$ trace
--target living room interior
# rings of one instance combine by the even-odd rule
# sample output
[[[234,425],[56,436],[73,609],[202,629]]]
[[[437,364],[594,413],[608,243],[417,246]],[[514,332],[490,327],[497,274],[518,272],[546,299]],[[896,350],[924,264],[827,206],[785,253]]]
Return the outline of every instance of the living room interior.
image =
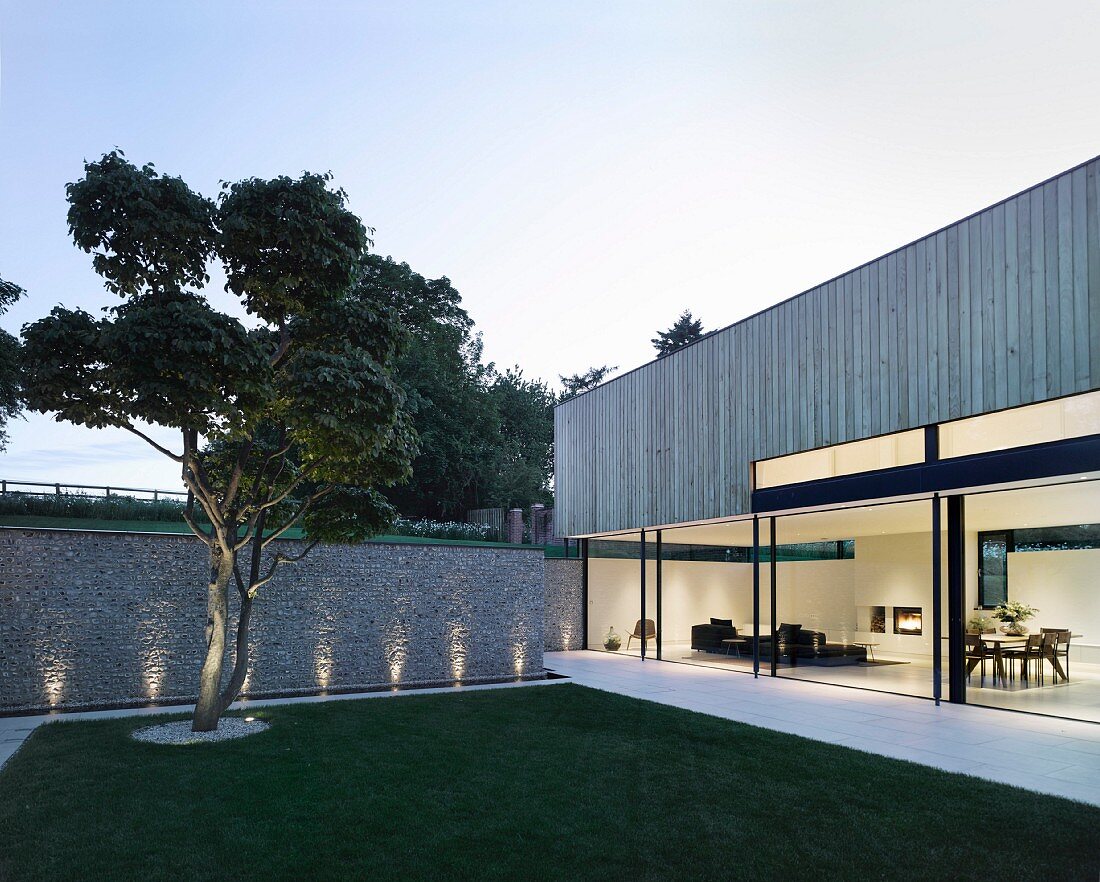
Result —
[[[1100,721],[1100,486],[1095,480],[1074,480],[1054,485],[968,494],[965,502],[964,619],[969,629],[985,632],[967,681],[967,702]],[[776,517],[775,675],[929,698],[933,696],[932,502],[922,499]],[[752,673],[753,658],[752,520],[662,529],[660,637],[662,660]],[[641,616],[639,532],[589,540],[588,647],[639,656],[644,638],[648,657],[656,657],[657,575],[655,531],[647,531],[646,612]],[[760,518],[760,671],[771,673],[773,643],[769,519]],[[1027,635],[1005,635],[1006,623],[992,618],[998,603],[1017,600],[1037,611],[1023,623],[1037,644],[1043,628],[1069,632],[1048,650],[1029,646]],[[948,609],[944,590],[941,660],[942,695],[947,697]]]

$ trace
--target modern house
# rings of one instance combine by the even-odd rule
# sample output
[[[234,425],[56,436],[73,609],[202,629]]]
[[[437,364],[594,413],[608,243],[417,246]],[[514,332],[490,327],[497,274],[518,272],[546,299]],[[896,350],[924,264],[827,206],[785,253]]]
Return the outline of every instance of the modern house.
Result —
[[[603,651],[609,630],[621,637],[619,652],[661,661],[715,666],[754,676],[788,677],[1100,722],[1100,158],[1094,159],[557,406],[555,417],[557,533],[579,541],[584,561],[583,647]],[[1032,637],[1007,634],[988,616],[1005,600],[1037,609],[1026,625]]]

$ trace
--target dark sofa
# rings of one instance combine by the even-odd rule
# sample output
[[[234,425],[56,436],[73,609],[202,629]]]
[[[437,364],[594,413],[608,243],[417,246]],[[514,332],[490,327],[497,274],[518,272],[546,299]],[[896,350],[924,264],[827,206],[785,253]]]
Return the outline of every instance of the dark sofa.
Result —
[[[712,618],[708,624],[701,624],[692,626],[691,633],[691,646],[693,650],[726,653],[728,645],[721,643],[725,639],[732,639],[738,636],[737,630],[732,624],[732,620],[725,620]]]
[[[866,648],[836,643],[829,643],[824,632],[803,628],[799,625],[782,623],[776,631],[777,664],[800,665],[835,666],[859,664],[866,661],[867,653]],[[728,647],[721,640],[739,636],[729,620],[712,619],[711,623],[692,626],[692,650],[726,653]],[[759,638],[761,660],[771,662],[773,647],[772,635],[766,634]],[[754,638],[749,635],[743,635],[750,641],[741,648],[741,655],[752,655]]]

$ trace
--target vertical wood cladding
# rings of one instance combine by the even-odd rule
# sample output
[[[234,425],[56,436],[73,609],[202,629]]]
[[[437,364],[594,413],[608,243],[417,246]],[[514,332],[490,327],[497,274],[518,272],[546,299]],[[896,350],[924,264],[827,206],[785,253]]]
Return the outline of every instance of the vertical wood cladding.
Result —
[[[736,515],[750,509],[749,468],[755,460],[1100,388],[1100,159],[1096,159],[640,368],[559,406],[555,413],[557,534],[577,535]]]

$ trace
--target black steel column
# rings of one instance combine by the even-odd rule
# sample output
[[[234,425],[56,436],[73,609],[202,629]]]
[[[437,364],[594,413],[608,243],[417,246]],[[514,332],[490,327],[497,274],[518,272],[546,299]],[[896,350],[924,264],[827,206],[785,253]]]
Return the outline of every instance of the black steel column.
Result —
[[[770,626],[771,630],[770,651],[770,676],[777,677],[777,662],[778,650],[776,636],[777,596],[777,572],[776,519],[773,515],[769,520],[770,538],[770,580],[771,584],[770,605]]]
[[[656,530],[656,615],[655,619],[656,633],[655,641],[656,649],[656,656],[657,660],[662,660],[662,530]]]
[[[939,460],[939,446],[938,425],[930,425],[925,427],[924,441],[925,453],[925,462],[935,462]]]
[[[949,675],[949,701],[953,703],[965,703],[964,615],[965,581],[965,517],[964,496],[949,496],[947,500],[948,617]]]
[[[589,539],[580,539],[581,571],[582,608],[581,615],[582,631],[581,640],[583,649],[588,649],[588,610],[589,604],[588,600],[589,590]]]
[[[641,631],[642,636],[641,641],[641,658],[645,661],[646,653],[646,575],[646,549],[645,530],[640,531],[640,589]]]
[[[941,596],[942,580],[941,573],[942,567],[941,544],[941,501],[938,494],[934,494],[932,501],[932,609],[933,625],[932,629],[933,649],[932,657],[933,677],[933,696],[937,707],[941,700],[941,682],[942,662],[941,658],[942,638],[942,607]]]
[[[760,657],[759,632],[760,626],[760,571],[759,518],[754,515],[752,525],[753,547],[752,553],[753,593],[753,635],[752,639],[753,651],[753,669],[754,677],[758,677],[759,673]]]

